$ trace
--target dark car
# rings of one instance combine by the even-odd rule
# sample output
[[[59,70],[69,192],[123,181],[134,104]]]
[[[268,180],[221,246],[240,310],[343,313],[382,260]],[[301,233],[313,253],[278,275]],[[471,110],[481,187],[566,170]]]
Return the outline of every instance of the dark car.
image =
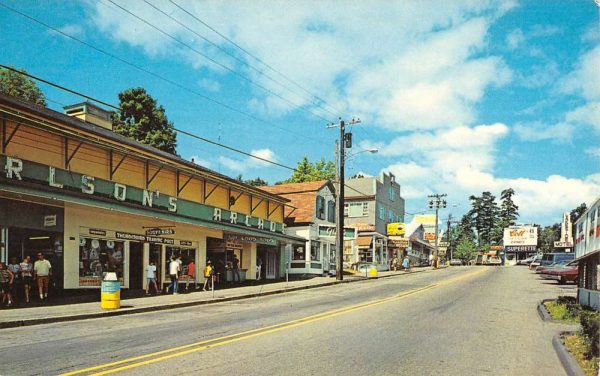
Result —
[[[575,259],[575,254],[572,252],[568,253],[562,252],[560,253],[548,253],[543,255],[540,264],[540,266],[545,266],[553,264],[562,263],[566,263]]]
[[[570,262],[570,263],[552,268],[547,269],[546,271],[542,272],[542,278],[548,279],[557,280],[559,284],[564,284],[568,282],[578,283],[578,262]]]

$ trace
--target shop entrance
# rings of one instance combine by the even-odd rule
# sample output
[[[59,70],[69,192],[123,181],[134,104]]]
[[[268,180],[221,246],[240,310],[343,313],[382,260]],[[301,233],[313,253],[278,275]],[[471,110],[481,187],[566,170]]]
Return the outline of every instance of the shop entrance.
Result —
[[[276,250],[274,247],[264,246],[257,246],[257,256],[262,264],[261,269],[261,278],[268,279],[276,279],[278,272],[278,259]]]
[[[149,262],[154,262],[156,267],[156,271],[155,275],[157,284],[158,287],[162,286],[162,279],[161,281],[162,275],[161,271],[162,269],[162,259],[161,255],[162,251],[162,245],[151,242],[149,250]]]
[[[143,243],[137,242],[130,242],[129,247],[129,289],[143,289]]]

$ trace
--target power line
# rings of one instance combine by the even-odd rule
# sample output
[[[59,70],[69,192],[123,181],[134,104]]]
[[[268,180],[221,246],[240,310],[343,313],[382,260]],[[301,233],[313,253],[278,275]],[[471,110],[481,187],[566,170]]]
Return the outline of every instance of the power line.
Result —
[[[310,101],[314,105],[336,117],[336,114],[328,109],[322,106],[316,101],[314,100],[312,94],[309,98],[305,95],[291,89],[291,88],[280,81],[273,78],[264,71],[259,68],[240,58],[206,37],[180,21],[168,13],[146,0],[142,0],[151,7],[187,30],[197,36],[233,59],[257,72],[272,82],[273,82],[295,95],[302,96]]]
[[[315,95],[298,83],[285,75],[264,61],[248,51],[242,47],[234,41],[226,36],[204,21],[181,6],[173,0],[169,0],[169,2],[176,6],[179,9],[212,31],[233,45],[246,54],[250,56],[263,65],[272,71],[276,73],[311,96],[315,98],[323,103],[332,110],[333,110],[332,114],[340,111],[337,111],[327,104],[327,102],[321,98],[319,96]]]
[[[92,44],[82,40],[61,30],[20,11],[0,2],[0,6],[5,8],[29,20],[45,27],[61,35],[86,46],[87,47],[124,64],[134,68],[151,76],[210,102],[242,115],[248,118],[268,125],[272,127],[297,136],[326,145],[322,140],[306,136],[303,134],[278,126],[273,123],[258,117],[201,93],[184,85],[172,80],[152,71],[122,58],[112,53],[98,47]]]
[[[261,161],[294,171],[296,170],[295,168],[273,161],[252,154],[241,150],[191,133],[174,127],[172,128],[179,133],[180,133],[188,136],[237,153],[248,156]],[[63,86],[38,77],[25,72],[18,71],[18,70],[11,67],[0,64],[0,67],[4,68],[44,83],[59,89],[103,105],[116,110],[120,112],[120,108],[116,106],[106,102],[68,88]]]
[[[173,35],[165,31],[144,18],[125,8],[111,0],[105,0],[128,14],[144,23],[164,35],[214,64],[232,73],[240,78],[274,96],[286,103],[294,108],[300,108],[300,106],[261,84],[258,83],[224,64],[219,62],[195,48],[189,44],[182,41]],[[328,122],[330,120],[319,115],[308,109],[306,110],[316,117]]]

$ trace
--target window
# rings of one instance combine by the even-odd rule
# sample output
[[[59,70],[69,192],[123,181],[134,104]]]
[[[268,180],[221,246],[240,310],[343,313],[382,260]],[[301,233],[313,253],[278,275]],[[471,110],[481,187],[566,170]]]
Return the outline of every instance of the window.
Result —
[[[108,272],[116,272],[121,285],[124,285],[123,273],[124,247],[124,242],[104,239],[100,239],[80,237],[79,252],[79,284],[81,287],[96,286],[100,286],[105,273]]]
[[[381,205],[379,207],[379,219],[384,220],[385,220],[385,207]]]
[[[319,219],[325,219],[325,199],[321,196],[317,196],[316,201],[316,217]]]
[[[335,201],[331,200],[328,201],[327,212],[327,220],[330,222],[335,223],[336,213],[336,208]]]
[[[311,241],[311,261],[320,261],[321,247],[321,243],[317,241]]]
[[[388,192],[389,200],[391,201],[395,201],[396,193],[393,186],[391,186],[388,188]]]
[[[296,246],[294,249],[293,254],[292,256],[293,260],[300,260],[304,261],[306,257],[305,248],[304,246]]]
[[[395,218],[395,213],[391,210],[389,210],[389,222],[394,222]]]
[[[350,202],[352,203],[348,203],[348,217],[356,217],[367,216],[368,214],[368,203],[364,202]]]

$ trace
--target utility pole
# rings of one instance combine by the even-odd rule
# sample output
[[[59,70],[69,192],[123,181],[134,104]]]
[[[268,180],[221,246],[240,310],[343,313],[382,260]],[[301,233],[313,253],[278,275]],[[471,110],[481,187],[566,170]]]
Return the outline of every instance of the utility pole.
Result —
[[[447,248],[447,252],[450,251],[450,259],[448,260],[452,260],[452,245],[451,240],[452,242],[451,235],[451,230],[452,214],[450,214],[448,215],[447,224],[447,244],[448,244]]]
[[[446,208],[446,202],[445,198],[448,194],[434,194],[428,196],[430,200],[429,201],[429,208],[431,209],[435,208],[435,236],[434,261],[433,259],[434,264],[434,268],[439,268],[438,261],[439,244],[438,240],[439,236],[438,231],[438,224],[439,208]]]
[[[345,133],[345,122],[340,117],[338,125],[331,124],[326,127],[331,128],[340,127],[340,137],[338,143],[339,148],[337,155],[338,162],[337,181],[338,179],[336,201],[338,213],[336,220],[336,248],[337,252],[336,259],[336,280],[343,280],[344,229],[344,210],[345,198],[344,193],[345,171],[345,148],[352,148],[352,133]],[[360,119],[352,119],[348,124],[357,124],[361,122]]]

